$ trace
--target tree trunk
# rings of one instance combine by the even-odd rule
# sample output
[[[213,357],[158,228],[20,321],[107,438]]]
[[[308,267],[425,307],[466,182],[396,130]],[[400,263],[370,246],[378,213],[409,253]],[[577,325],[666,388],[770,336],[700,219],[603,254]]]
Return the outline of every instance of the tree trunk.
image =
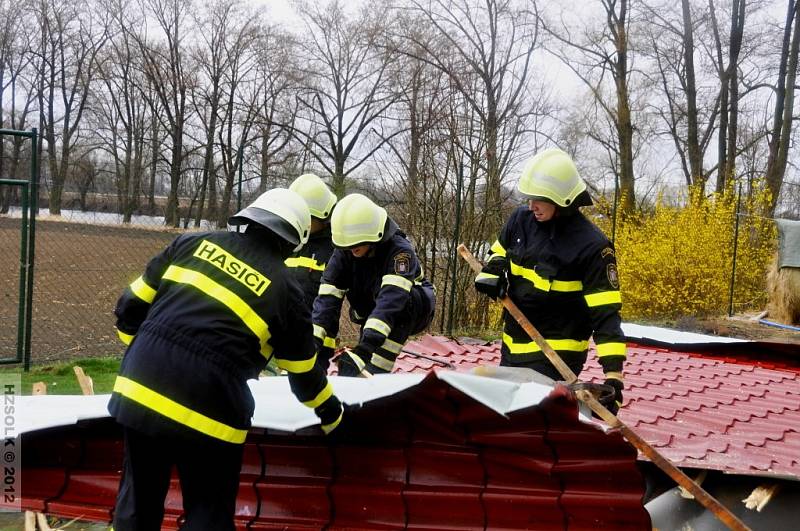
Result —
[[[791,136],[793,113],[794,88],[796,83],[798,62],[798,50],[800,50],[800,11],[793,0],[789,0],[786,21],[786,32],[791,32],[791,48],[782,47],[781,64],[786,65],[785,80],[779,79],[777,84],[775,113],[772,136],[770,143],[770,155],[766,172],[766,181],[771,194],[770,215],[774,214],[784,179]]]
[[[684,30],[683,34],[684,46],[684,59],[686,75],[687,123],[687,148],[691,183],[705,187],[702,155],[698,137],[698,121],[697,96],[694,60],[693,60],[695,49],[691,12],[688,0],[682,0],[682,9]]]
[[[615,45],[617,56],[617,60],[614,66],[614,75],[617,98],[617,113],[616,126],[619,146],[620,166],[620,190],[622,195],[621,212],[623,216],[632,214],[635,208],[635,178],[633,164],[633,128],[631,118],[627,80],[627,30],[626,26],[627,6],[627,0],[621,0],[620,5],[620,13],[613,25],[612,32],[615,36]]]
[[[180,217],[178,194],[181,175],[181,168],[183,144],[183,131],[182,124],[178,123],[173,128],[172,135],[172,149],[170,165],[170,190],[168,195],[167,208],[165,214],[165,224],[169,226],[179,227]]]
[[[414,233],[414,219],[411,213],[418,203],[417,191],[419,170],[419,163],[421,144],[421,136],[417,116],[419,101],[419,92],[420,88],[419,77],[419,70],[412,76],[411,97],[409,107],[409,142],[410,142],[407,180],[406,189],[406,212],[404,227],[409,233]]]
[[[151,109],[152,114],[151,119],[151,153],[148,196],[148,204],[147,208],[150,215],[155,215],[155,185],[160,143],[159,140],[159,124],[155,109]]]
[[[718,139],[719,162],[717,172],[717,193],[724,194],[728,183],[734,176],[736,169],[736,147],[739,130],[739,54],[742,48],[742,42],[744,35],[744,28],[746,0],[734,0],[731,10],[731,22],[730,39],[728,43],[728,65],[720,76],[720,125]],[[722,51],[718,50],[717,55],[722,69]],[[713,10],[713,2],[709,1],[709,5]],[[712,18],[712,23],[716,25],[716,18]]]

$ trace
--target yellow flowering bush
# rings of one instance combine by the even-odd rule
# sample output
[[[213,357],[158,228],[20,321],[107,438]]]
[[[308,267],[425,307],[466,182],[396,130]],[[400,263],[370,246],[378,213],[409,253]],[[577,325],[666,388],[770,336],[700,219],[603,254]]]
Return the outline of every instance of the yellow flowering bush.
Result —
[[[727,312],[734,248],[734,223],[736,212],[736,192],[730,189],[724,196],[715,194],[707,198],[696,190],[691,190],[685,206],[669,206],[659,201],[651,212],[631,216],[617,226],[615,244],[622,288],[624,320],[660,320],[688,316],[718,315]],[[736,271],[734,286],[734,310],[762,308],[766,302],[765,273],[776,244],[776,229],[773,223],[762,216],[767,203],[768,193],[761,187],[742,199],[738,241]],[[610,235],[610,220],[599,222],[605,232]]]

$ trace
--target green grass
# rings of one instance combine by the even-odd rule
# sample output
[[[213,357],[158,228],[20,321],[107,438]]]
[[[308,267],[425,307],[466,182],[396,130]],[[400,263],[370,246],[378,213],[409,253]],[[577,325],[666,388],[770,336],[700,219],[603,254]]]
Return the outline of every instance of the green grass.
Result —
[[[0,369],[0,374],[17,373],[21,375],[23,394],[30,395],[32,390],[32,385],[36,382],[44,382],[47,386],[47,394],[82,394],[81,390],[74,372],[73,367],[77,365],[83,368],[85,374],[93,379],[95,394],[110,393],[122,359],[114,357],[105,357],[103,358],[83,358],[64,363],[31,367],[30,371],[26,373],[19,368],[8,368]]]

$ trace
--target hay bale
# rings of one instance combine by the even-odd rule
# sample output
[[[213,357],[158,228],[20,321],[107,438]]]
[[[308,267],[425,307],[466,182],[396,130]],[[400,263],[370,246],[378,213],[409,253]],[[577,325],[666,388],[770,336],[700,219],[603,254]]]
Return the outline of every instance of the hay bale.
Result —
[[[776,253],[767,272],[767,289],[769,298],[767,308],[769,317],[774,321],[790,325],[800,324],[800,268],[778,266],[778,254]]]

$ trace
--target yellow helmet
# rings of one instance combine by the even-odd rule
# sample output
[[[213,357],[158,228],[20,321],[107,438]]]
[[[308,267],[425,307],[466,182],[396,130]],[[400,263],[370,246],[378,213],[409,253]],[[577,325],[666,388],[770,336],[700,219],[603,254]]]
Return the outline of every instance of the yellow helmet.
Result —
[[[369,243],[379,242],[387,239],[393,235],[397,228],[393,221],[389,218],[385,209],[379,206],[362,194],[354,193],[344,197],[336,204],[331,217],[331,230],[332,240],[335,246],[341,248],[349,248]]]
[[[328,219],[337,200],[336,196],[334,195],[320,177],[312,173],[306,173],[296,178],[289,187],[289,190],[296,192],[305,200],[308,206],[311,216],[323,220]]]
[[[268,229],[295,247],[293,251],[298,251],[308,241],[311,221],[309,209],[304,199],[297,193],[284,188],[275,188],[260,195],[256,200],[229,219],[228,223],[234,226],[255,223]]]
[[[558,206],[565,207],[572,205],[581,193],[586,190],[586,185],[579,173],[571,157],[563,151],[557,148],[550,148],[538,153],[526,162],[518,183],[518,191],[532,199],[541,198],[550,201]]]

